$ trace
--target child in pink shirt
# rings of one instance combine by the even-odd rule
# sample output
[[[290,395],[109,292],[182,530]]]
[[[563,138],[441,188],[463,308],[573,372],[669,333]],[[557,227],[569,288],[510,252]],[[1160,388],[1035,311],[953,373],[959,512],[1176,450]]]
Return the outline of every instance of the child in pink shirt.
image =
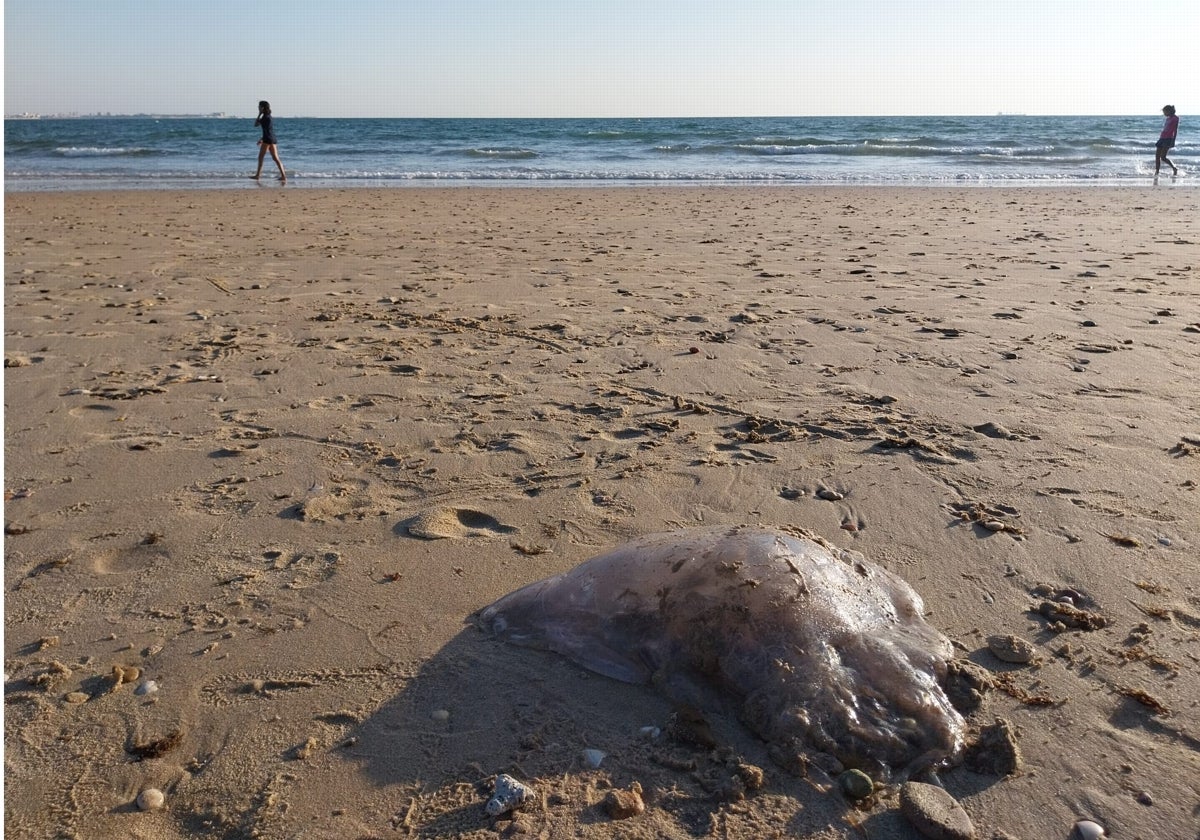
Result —
[[[1155,176],[1159,174],[1161,163],[1165,162],[1170,166],[1174,175],[1178,175],[1178,170],[1167,157],[1167,153],[1175,144],[1179,120],[1177,116],[1175,107],[1171,105],[1163,106],[1162,112],[1165,118],[1163,129],[1156,145]]]

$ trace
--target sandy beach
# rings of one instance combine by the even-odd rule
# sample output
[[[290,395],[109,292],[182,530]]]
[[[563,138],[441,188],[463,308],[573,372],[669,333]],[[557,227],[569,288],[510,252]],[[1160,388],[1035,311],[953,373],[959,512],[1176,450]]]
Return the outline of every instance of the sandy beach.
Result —
[[[853,803],[825,778],[783,769],[735,716],[708,712],[709,744],[681,737],[671,702],[653,689],[596,676],[551,653],[514,647],[482,633],[470,616],[508,592],[647,534],[699,526],[803,527],[900,575],[923,597],[928,620],[982,676],[972,733],[1003,720],[1020,758],[1002,769],[962,765],[940,774],[983,840],[1068,838],[1081,818],[1124,840],[1195,840],[1200,831],[1200,189],[1114,188],[281,189],[5,195],[4,283],[5,829],[10,838],[609,838],[917,838],[892,785]],[[534,800],[497,819],[484,811],[500,773],[533,787]],[[640,789],[645,812],[627,819],[610,811],[611,792]],[[1030,661],[1004,662],[988,643],[1011,635]],[[762,783],[730,789],[743,767],[760,768]],[[138,807],[147,787],[163,792],[161,808]]]

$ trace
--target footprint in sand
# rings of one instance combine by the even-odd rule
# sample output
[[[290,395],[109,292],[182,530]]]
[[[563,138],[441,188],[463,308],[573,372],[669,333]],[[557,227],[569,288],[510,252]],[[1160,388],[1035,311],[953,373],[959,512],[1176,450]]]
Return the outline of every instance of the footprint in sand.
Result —
[[[503,524],[490,515],[479,511],[463,508],[436,508],[421,513],[401,523],[397,529],[412,536],[424,539],[455,539],[479,537],[492,538],[517,532],[517,528]]]
[[[70,409],[68,413],[72,418],[102,416],[106,413],[113,414],[117,413],[116,407],[102,404],[90,404]]]
[[[90,563],[94,573],[102,576],[140,572],[146,570],[167,556],[165,551],[159,546],[154,545],[161,537],[155,533],[147,537],[141,544],[131,547],[106,549],[98,552],[91,556]]]

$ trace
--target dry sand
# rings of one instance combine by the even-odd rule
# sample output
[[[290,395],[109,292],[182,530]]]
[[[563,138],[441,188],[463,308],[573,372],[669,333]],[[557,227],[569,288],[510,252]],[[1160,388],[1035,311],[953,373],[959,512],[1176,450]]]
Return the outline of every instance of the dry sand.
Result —
[[[670,725],[672,707],[652,690],[592,676],[553,655],[505,646],[465,623],[473,612],[522,584],[569,568],[636,535],[699,524],[802,525],[899,573],[924,596],[930,620],[995,681],[972,725],[1011,722],[1023,761],[1008,777],[957,768],[942,777],[984,838],[1068,838],[1076,818],[1094,818],[1116,838],[1192,839],[1200,822],[1200,189],[418,189],[329,191],[268,188],[248,191],[5,195],[5,827],[10,838],[727,837],[914,838],[890,787],[860,807],[778,768],[736,719],[711,714],[716,751],[639,730]],[[515,819],[490,820],[483,807],[498,772],[532,784],[538,795]],[[1033,610],[1048,595],[1070,595],[1098,629],[1057,628]],[[646,813],[616,822],[599,805],[610,789],[642,785]],[[729,795],[730,755],[765,771],[765,786],[742,800]],[[986,646],[996,633],[1032,643],[1033,664],[1002,663]],[[162,810],[140,812],[134,799],[147,786],[166,793]],[[607,754],[597,770],[580,757],[584,747]]]

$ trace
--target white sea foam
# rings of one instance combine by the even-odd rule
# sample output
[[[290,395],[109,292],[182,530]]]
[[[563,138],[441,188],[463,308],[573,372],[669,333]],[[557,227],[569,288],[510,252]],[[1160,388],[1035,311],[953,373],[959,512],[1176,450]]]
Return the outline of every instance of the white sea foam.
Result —
[[[86,157],[91,156],[127,156],[152,154],[156,151],[148,148],[102,147],[57,147],[54,152],[66,156]]]

